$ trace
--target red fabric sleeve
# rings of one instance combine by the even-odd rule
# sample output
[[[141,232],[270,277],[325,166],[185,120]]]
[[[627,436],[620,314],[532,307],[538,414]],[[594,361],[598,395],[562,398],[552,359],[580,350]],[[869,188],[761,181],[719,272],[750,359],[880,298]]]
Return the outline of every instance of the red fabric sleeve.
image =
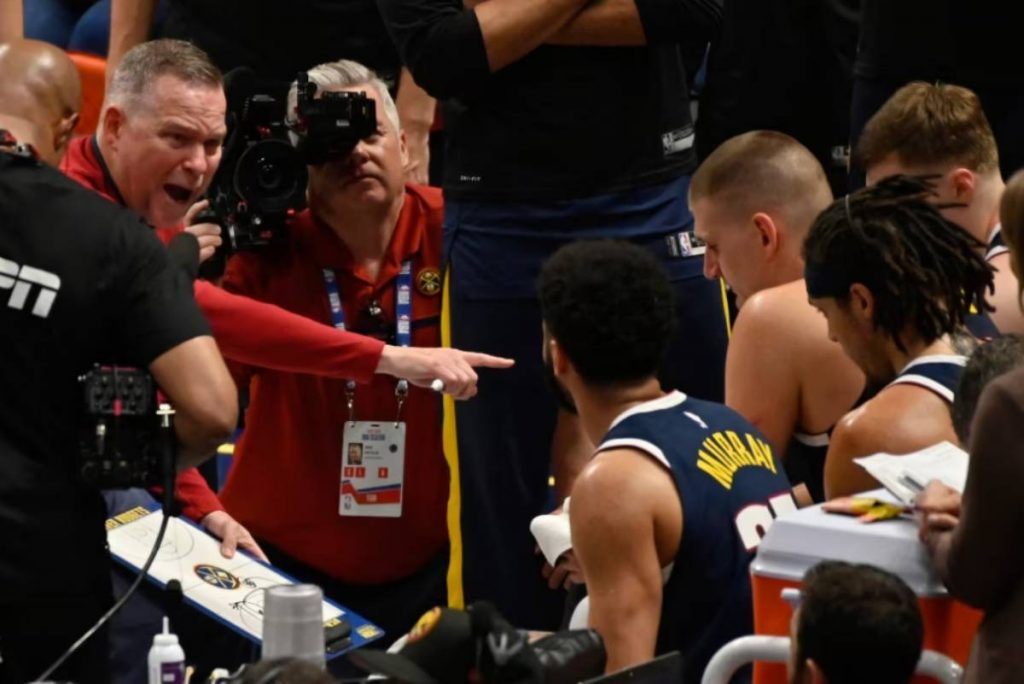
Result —
[[[372,379],[384,348],[382,341],[349,332],[341,331],[278,307],[243,296],[229,293],[204,281],[197,281],[195,287],[196,300],[209,322],[222,353],[228,359],[249,366],[285,372],[302,373],[366,383]]]
[[[209,513],[216,511],[225,510],[215,492],[210,489],[205,479],[196,468],[191,468],[178,474],[176,481],[175,499],[181,504],[182,514],[186,517],[198,523]]]

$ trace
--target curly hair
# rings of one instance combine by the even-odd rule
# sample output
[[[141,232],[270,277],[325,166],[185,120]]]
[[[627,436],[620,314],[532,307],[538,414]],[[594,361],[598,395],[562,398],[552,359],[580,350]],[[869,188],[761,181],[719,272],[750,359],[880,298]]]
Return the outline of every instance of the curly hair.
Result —
[[[597,386],[613,386],[634,384],[657,374],[674,329],[675,315],[673,292],[667,276],[661,265],[650,252],[627,242],[601,240],[575,242],[560,249],[544,264],[538,286],[543,320],[584,381]]]
[[[843,302],[848,301],[850,284],[861,283],[870,290],[875,300],[874,325],[892,336],[898,348],[905,352],[902,336],[909,325],[926,344],[963,326],[968,313],[993,309],[984,301],[984,292],[993,288],[993,269],[982,256],[983,244],[939,212],[952,205],[936,205],[928,200],[934,195],[929,179],[897,175],[835,202],[816,219],[804,244],[805,270],[808,292],[813,297],[833,297]]]

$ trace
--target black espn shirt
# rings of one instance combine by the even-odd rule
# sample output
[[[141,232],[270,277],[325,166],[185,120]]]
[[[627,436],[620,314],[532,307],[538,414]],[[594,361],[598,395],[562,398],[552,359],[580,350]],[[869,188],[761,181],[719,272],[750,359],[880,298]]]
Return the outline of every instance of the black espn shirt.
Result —
[[[192,338],[211,333],[192,297],[191,285],[169,261],[165,248],[138,216],[98,196],[38,161],[0,152],[0,606],[21,603],[39,604],[109,589],[109,562],[105,547],[105,509],[98,491],[77,481],[77,424],[82,405],[78,376],[99,361],[144,367],[168,350]]]

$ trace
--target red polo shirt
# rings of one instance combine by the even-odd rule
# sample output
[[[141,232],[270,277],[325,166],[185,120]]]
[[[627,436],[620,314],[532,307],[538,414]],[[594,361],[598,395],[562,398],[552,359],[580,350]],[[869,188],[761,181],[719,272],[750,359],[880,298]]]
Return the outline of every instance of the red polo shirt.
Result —
[[[228,293],[204,281],[197,281],[195,287],[196,301],[209,321],[220,350],[226,358],[245,364],[288,371],[325,375],[329,377],[349,377],[363,384],[372,379],[384,345],[377,340],[353,334],[342,333],[281,309]],[[123,200],[107,169],[93,137],[83,137],[72,141],[59,167],[65,174],[113,202],[123,204]],[[193,469],[179,474],[177,496],[187,517],[197,520],[222,507],[199,473]],[[180,226],[156,229],[165,238],[181,230]]]
[[[446,539],[445,511],[448,488],[448,470],[442,453],[440,399],[434,392],[412,387],[403,413],[407,428],[403,506],[401,518],[347,518],[338,516],[343,425],[347,419],[345,381],[248,367],[237,377],[240,383],[251,380],[247,427],[235,451],[235,459],[221,498],[229,511],[251,531],[306,564],[348,583],[375,584],[396,580],[415,572],[440,550]],[[230,259],[223,287],[265,301],[326,324],[332,321],[321,268],[334,268],[347,323],[357,328],[371,299],[380,303],[385,330],[394,331],[396,277],[404,260],[412,260],[412,345],[439,346],[440,295],[438,277],[441,258],[442,199],[439,189],[407,185],[405,201],[387,253],[374,283],[356,263],[334,233],[303,211],[291,229],[289,247],[276,253],[241,253]],[[380,376],[355,391],[356,420],[393,420],[396,414],[395,379]]]

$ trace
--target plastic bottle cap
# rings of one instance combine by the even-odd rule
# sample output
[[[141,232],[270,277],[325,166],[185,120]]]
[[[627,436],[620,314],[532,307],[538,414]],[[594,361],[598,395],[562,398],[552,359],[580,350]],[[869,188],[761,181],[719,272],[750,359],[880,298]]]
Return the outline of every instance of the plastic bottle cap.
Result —
[[[157,634],[154,638],[154,645],[162,646],[179,645],[178,635],[174,634]]]
[[[154,638],[154,645],[161,646],[165,646],[178,645],[178,635],[169,632],[169,622],[168,617],[164,616],[163,619],[163,629],[162,633],[158,633]]]

